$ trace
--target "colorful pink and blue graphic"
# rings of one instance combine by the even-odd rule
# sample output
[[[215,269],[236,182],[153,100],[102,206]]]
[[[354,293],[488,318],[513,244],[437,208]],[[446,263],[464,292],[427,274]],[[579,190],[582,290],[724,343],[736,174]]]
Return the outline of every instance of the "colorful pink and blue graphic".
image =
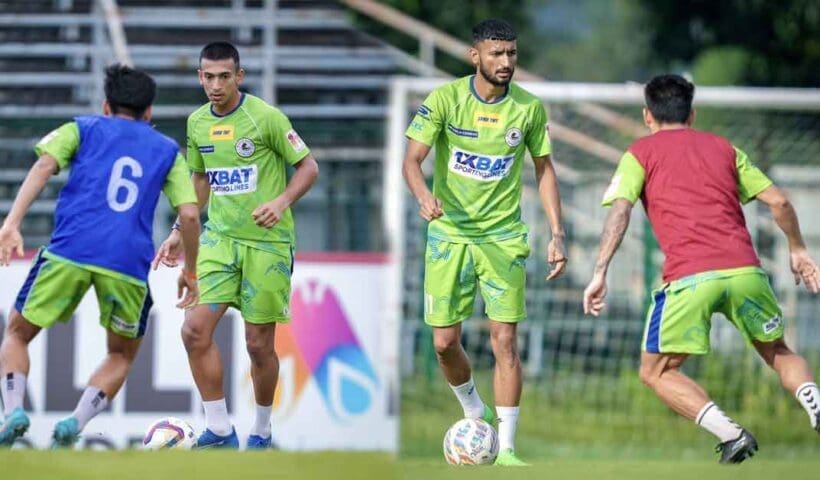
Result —
[[[293,367],[289,386],[281,385],[287,378],[281,378],[273,408],[288,410],[296,403],[313,376],[330,415],[338,420],[350,419],[368,411],[373,403],[378,392],[379,382],[371,362],[364,351],[335,292],[329,285],[321,284],[316,280],[309,280],[304,287],[294,289],[291,299],[291,322],[276,329],[276,350],[281,360],[292,359]],[[290,387],[290,405],[282,405],[282,394]]]

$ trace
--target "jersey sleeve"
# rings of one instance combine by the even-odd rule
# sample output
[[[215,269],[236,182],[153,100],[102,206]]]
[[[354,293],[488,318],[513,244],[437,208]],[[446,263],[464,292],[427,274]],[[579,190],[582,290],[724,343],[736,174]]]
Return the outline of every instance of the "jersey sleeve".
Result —
[[[546,110],[542,103],[538,102],[534,109],[533,118],[529,125],[529,129],[525,137],[527,147],[532,157],[542,157],[551,154],[551,142],[549,137],[548,124],[548,119]]]
[[[203,173],[205,170],[203,159],[198,146],[194,137],[193,121],[191,117],[189,117],[187,122],[186,131],[187,164],[189,169],[194,172]]]
[[[440,89],[434,89],[419,107],[413,119],[405,132],[406,137],[415,140],[428,146],[432,146],[443,128],[446,116],[446,104]]]
[[[278,109],[272,108],[266,117],[267,133],[268,139],[271,147],[277,155],[281,156],[288,164],[293,165],[305,158],[311,151],[297,132],[293,127],[289,119]]]
[[[62,170],[68,166],[79,148],[80,142],[80,137],[79,128],[76,122],[69,122],[52,131],[40,140],[35,146],[34,150],[38,157],[47,154],[54,158],[57,162],[59,169]]]
[[[163,192],[168,198],[170,203],[173,208],[177,208],[179,205],[189,203],[197,204],[197,199],[186,163],[185,159],[182,155],[178,153],[173,165],[169,171],[163,186]]]
[[[734,146],[736,157],[736,166],[738,174],[737,178],[739,199],[744,205],[753,199],[761,192],[774,183],[758,168],[750,161],[746,153]]]
[[[627,200],[634,204],[640,197],[644,187],[645,181],[645,170],[634,155],[630,152],[626,152],[621,159],[609,186],[603,196],[602,205],[609,208],[616,199],[622,198]]]

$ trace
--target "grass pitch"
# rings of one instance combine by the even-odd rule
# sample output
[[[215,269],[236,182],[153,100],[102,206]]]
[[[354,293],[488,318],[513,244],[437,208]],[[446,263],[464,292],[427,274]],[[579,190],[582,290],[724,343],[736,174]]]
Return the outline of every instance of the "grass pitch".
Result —
[[[449,467],[440,459],[397,459],[385,454],[328,452],[323,453],[243,452],[208,451],[198,452],[161,452],[25,451],[0,451],[0,478],[12,480],[32,479],[136,480],[193,479],[201,480],[350,479],[384,480],[491,479],[567,479],[688,480],[716,480],[720,479],[767,480],[782,478],[791,480],[816,479],[820,468],[820,460],[807,458],[793,459],[756,458],[741,465],[727,467],[708,461],[679,459],[665,460],[558,458],[535,461],[531,467],[514,469],[495,467]]]

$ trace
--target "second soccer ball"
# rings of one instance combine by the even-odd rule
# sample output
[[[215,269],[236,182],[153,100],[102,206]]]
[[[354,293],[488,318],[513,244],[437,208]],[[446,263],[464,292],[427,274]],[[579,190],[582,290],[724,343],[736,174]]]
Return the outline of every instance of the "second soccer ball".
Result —
[[[465,419],[460,420],[450,427],[445,435],[443,443],[444,456],[447,462],[452,465],[481,465],[492,464],[498,455],[499,447],[497,433],[491,425],[480,419]]]

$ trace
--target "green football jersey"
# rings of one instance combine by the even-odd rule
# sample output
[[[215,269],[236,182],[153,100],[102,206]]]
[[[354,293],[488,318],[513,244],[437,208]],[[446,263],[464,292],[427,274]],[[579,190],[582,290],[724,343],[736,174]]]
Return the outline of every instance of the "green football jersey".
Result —
[[[453,243],[477,243],[492,242],[528,233],[527,228],[521,219],[522,166],[526,148],[534,158],[551,154],[551,146],[547,129],[548,121],[544,106],[538,98],[513,83],[509,85],[507,93],[491,104],[479,97],[474,88],[474,76],[468,76],[446,84],[434,90],[421,105],[406,132],[406,137],[435,148],[433,193],[442,203],[443,216],[431,222],[428,227],[428,236]]]
[[[187,126],[188,165],[192,171],[207,174],[210,187],[207,227],[248,245],[265,250],[271,242],[295,242],[294,222],[290,209],[285,211],[281,219],[274,227],[267,229],[256,225],[251,213],[259,206],[275,198],[284,191],[287,183],[286,164],[294,165],[303,159],[310,151],[282,112],[257,97],[243,93],[239,105],[232,111],[224,115],[214,113],[209,103],[201,107],[189,116]]]

